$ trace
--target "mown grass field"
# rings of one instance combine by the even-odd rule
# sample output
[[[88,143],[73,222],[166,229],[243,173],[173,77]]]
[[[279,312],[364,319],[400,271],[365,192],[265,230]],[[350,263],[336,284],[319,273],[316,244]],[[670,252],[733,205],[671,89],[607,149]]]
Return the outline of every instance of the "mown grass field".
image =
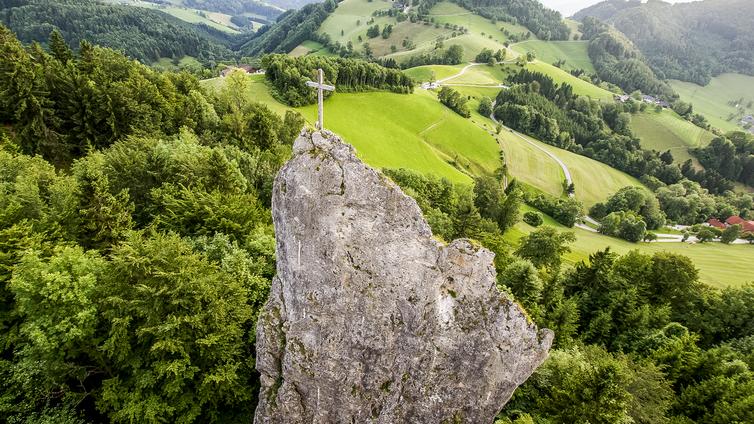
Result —
[[[457,25],[467,28],[469,33],[450,38],[444,41],[444,48],[457,44],[463,48],[463,61],[471,61],[484,48],[494,50],[505,49],[504,43],[508,38],[500,29],[505,28],[512,33],[519,33],[528,31],[525,27],[503,22],[493,23],[489,20],[473,13],[466,9],[454,3],[445,1],[437,4],[430,11],[430,17],[441,26],[438,30],[443,30],[442,34],[437,34],[434,38],[422,37],[427,31],[420,31],[414,34],[408,34],[409,38],[415,41],[416,48],[409,51],[401,51],[387,55],[399,61],[414,55],[432,51],[435,46],[435,41],[439,35],[451,36],[453,31],[444,29],[444,24]],[[514,52],[508,49],[509,57],[515,56]]]
[[[576,198],[582,202],[587,209],[596,203],[604,201],[610,196],[622,188],[628,186],[644,187],[637,179],[627,174],[595,160],[549,145],[527,136],[523,137],[549,151],[562,160],[570,171],[576,190]],[[562,188],[562,176],[560,182]]]
[[[455,84],[467,84],[490,85],[497,85],[504,82],[507,77],[507,72],[502,69],[500,65],[491,66],[489,65],[478,65],[467,68],[466,72],[461,75],[445,81],[444,83],[452,85]]]
[[[589,82],[576,77],[565,71],[540,60],[536,60],[533,62],[526,64],[526,68],[531,71],[542,73],[551,77],[556,83],[565,83],[570,84],[573,88],[574,93],[581,95],[588,96],[594,99],[606,101],[612,101],[614,94]],[[511,69],[518,70],[518,65],[508,65]]]
[[[565,255],[565,263],[571,265],[588,260],[589,255],[599,250],[603,250],[608,247],[613,251],[619,254],[624,254],[632,250],[638,250],[646,254],[651,254],[664,251],[689,257],[693,261],[699,272],[701,281],[715,287],[740,286],[749,282],[754,282],[754,276],[751,272],[750,262],[754,256],[754,245],[725,245],[717,243],[696,244],[692,245],[684,243],[634,243],[577,228],[569,229],[557,223],[550,217],[543,215],[546,225],[551,225],[562,231],[573,231],[576,236],[576,242],[571,245],[572,251]],[[505,238],[514,245],[518,244],[519,239],[535,229],[525,223],[521,222],[506,233]],[[523,211],[533,209],[525,205]]]
[[[723,74],[712,79],[708,85],[703,87],[692,83],[672,80],[670,82],[672,87],[680,96],[682,100],[692,103],[695,111],[701,113],[709,120],[710,124],[725,131],[740,130],[738,123],[741,115],[754,114],[754,76],[749,76],[738,74]],[[743,102],[737,110],[734,104],[730,106],[729,102],[738,103],[743,98]],[[732,114],[736,119],[729,120]]]
[[[339,93],[326,100],[325,126],[339,134],[354,146],[367,163],[378,168],[407,168],[423,173],[442,176],[459,183],[469,183],[473,174],[491,173],[500,166],[499,149],[494,138],[468,120],[459,116],[439,103],[434,93],[418,90],[414,95],[402,95],[382,92],[362,93]],[[316,119],[316,105],[299,109],[311,123]]]
[[[156,5],[148,2],[135,2],[134,5],[141,7],[146,7],[156,9],[174,16],[177,18],[190,23],[200,23],[205,24],[211,27],[227,33],[236,34],[240,33],[230,22],[230,16],[214,12],[203,12],[205,16],[200,15],[201,11],[184,7]],[[257,24],[255,28],[260,27]]]
[[[468,10],[454,3],[447,1],[443,1],[435,5],[430,11],[429,15],[434,21],[444,25],[445,23],[462,26],[469,29],[470,32],[488,38],[492,35],[492,39],[501,43],[508,39],[501,30],[502,27],[511,33],[516,34],[530,32],[525,26],[502,22],[491,23],[492,21],[483,17],[472,13]]]
[[[550,64],[563,60],[566,62],[560,67],[567,71],[577,69],[581,69],[591,74],[596,72],[588,55],[588,41],[552,41],[530,40],[513,45],[513,49],[522,54],[532,51],[540,61]]]
[[[419,82],[433,81],[449,77],[458,73],[465,65],[425,65],[427,66],[422,66],[411,68],[404,70],[404,73]]]
[[[652,149],[662,152],[670,150],[676,162],[681,163],[689,159],[694,159],[688,149],[706,146],[715,136],[712,133],[699,127],[684,119],[671,110],[664,110],[658,113],[653,110],[648,110],[631,116],[631,129],[641,140],[642,147],[646,149]]]

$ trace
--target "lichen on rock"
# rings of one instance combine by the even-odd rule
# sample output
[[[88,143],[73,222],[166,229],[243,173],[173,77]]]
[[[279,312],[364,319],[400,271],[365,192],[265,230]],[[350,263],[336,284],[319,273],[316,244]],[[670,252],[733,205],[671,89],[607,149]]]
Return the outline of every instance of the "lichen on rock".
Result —
[[[268,302],[257,324],[257,365],[262,383],[255,423],[392,423],[491,422],[513,393],[545,359],[552,340],[552,332],[535,328],[518,305],[497,290],[492,253],[463,239],[444,245],[435,240],[416,202],[386,178],[360,161],[351,147],[329,132],[303,132],[294,145],[294,157],[278,172],[273,191],[273,216],[276,232],[277,272]]]

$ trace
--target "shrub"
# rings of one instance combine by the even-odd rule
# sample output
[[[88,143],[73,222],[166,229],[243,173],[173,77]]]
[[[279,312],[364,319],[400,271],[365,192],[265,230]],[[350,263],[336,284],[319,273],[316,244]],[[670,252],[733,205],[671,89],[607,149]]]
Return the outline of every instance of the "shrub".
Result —
[[[543,219],[540,213],[531,211],[524,213],[523,219],[526,223],[534,227],[538,227],[539,226],[543,223]]]

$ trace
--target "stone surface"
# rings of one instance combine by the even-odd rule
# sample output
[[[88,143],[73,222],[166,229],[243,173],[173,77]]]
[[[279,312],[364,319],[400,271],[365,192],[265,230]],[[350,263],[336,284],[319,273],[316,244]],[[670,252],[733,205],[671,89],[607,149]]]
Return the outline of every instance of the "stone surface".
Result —
[[[277,242],[277,275],[257,329],[257,368],[261,374],[262,385],[255,423],[431,423],[452,422],[489,423],[514,392],[545,359],[553,337],[549,330],[537,331],[520,307],[496,289],[492,253],[463,239],[444,245],[435,240],[416,202],[385,177],[359,161],[352,148],[330,133],[303,133],[294,146],[294,157],[280,170],[274,185],[273,213]]]

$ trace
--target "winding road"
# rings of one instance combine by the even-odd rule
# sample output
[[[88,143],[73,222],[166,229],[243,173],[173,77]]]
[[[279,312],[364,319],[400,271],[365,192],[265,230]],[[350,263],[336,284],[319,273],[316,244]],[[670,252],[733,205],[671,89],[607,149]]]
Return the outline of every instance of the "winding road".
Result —
[[[520,133],[506,126],[494,117],[494,109],[497,101],[493,101],[492,107],[493,112],[489,117],[492,121],[501,126],[523,141],[543,152],[560,166],[563,172],[566,181],[568,185],[573,183],[572,175],[566,164],[557,156],[549,150],[530,140]],[[435,81],[436,85],[455,86],[486,87],[494,88],[498,87],[504,89],[508,88],[504,84],[494,85],[472,84],[447,84],[446,82],[465,74],[472,67],[487,64],[471,62],[454,75]],[[685,242],[682,235],[674,234],[655,233],[658,238],[652,242],[663,243],[695,243],[699,240],[694,236],[690,236]],[[574,227],[587,231],[595,233],[599,232],[595,227],[599,227],[600,223],[588,215],[584,215],[581,219],[585,222],[577,222]],[[749,242],[739,239],[732,244],[744,244]],[[569,193],[568,197],[575,197],[575,193]],[[507,179],[505,183],[507,186]]]

